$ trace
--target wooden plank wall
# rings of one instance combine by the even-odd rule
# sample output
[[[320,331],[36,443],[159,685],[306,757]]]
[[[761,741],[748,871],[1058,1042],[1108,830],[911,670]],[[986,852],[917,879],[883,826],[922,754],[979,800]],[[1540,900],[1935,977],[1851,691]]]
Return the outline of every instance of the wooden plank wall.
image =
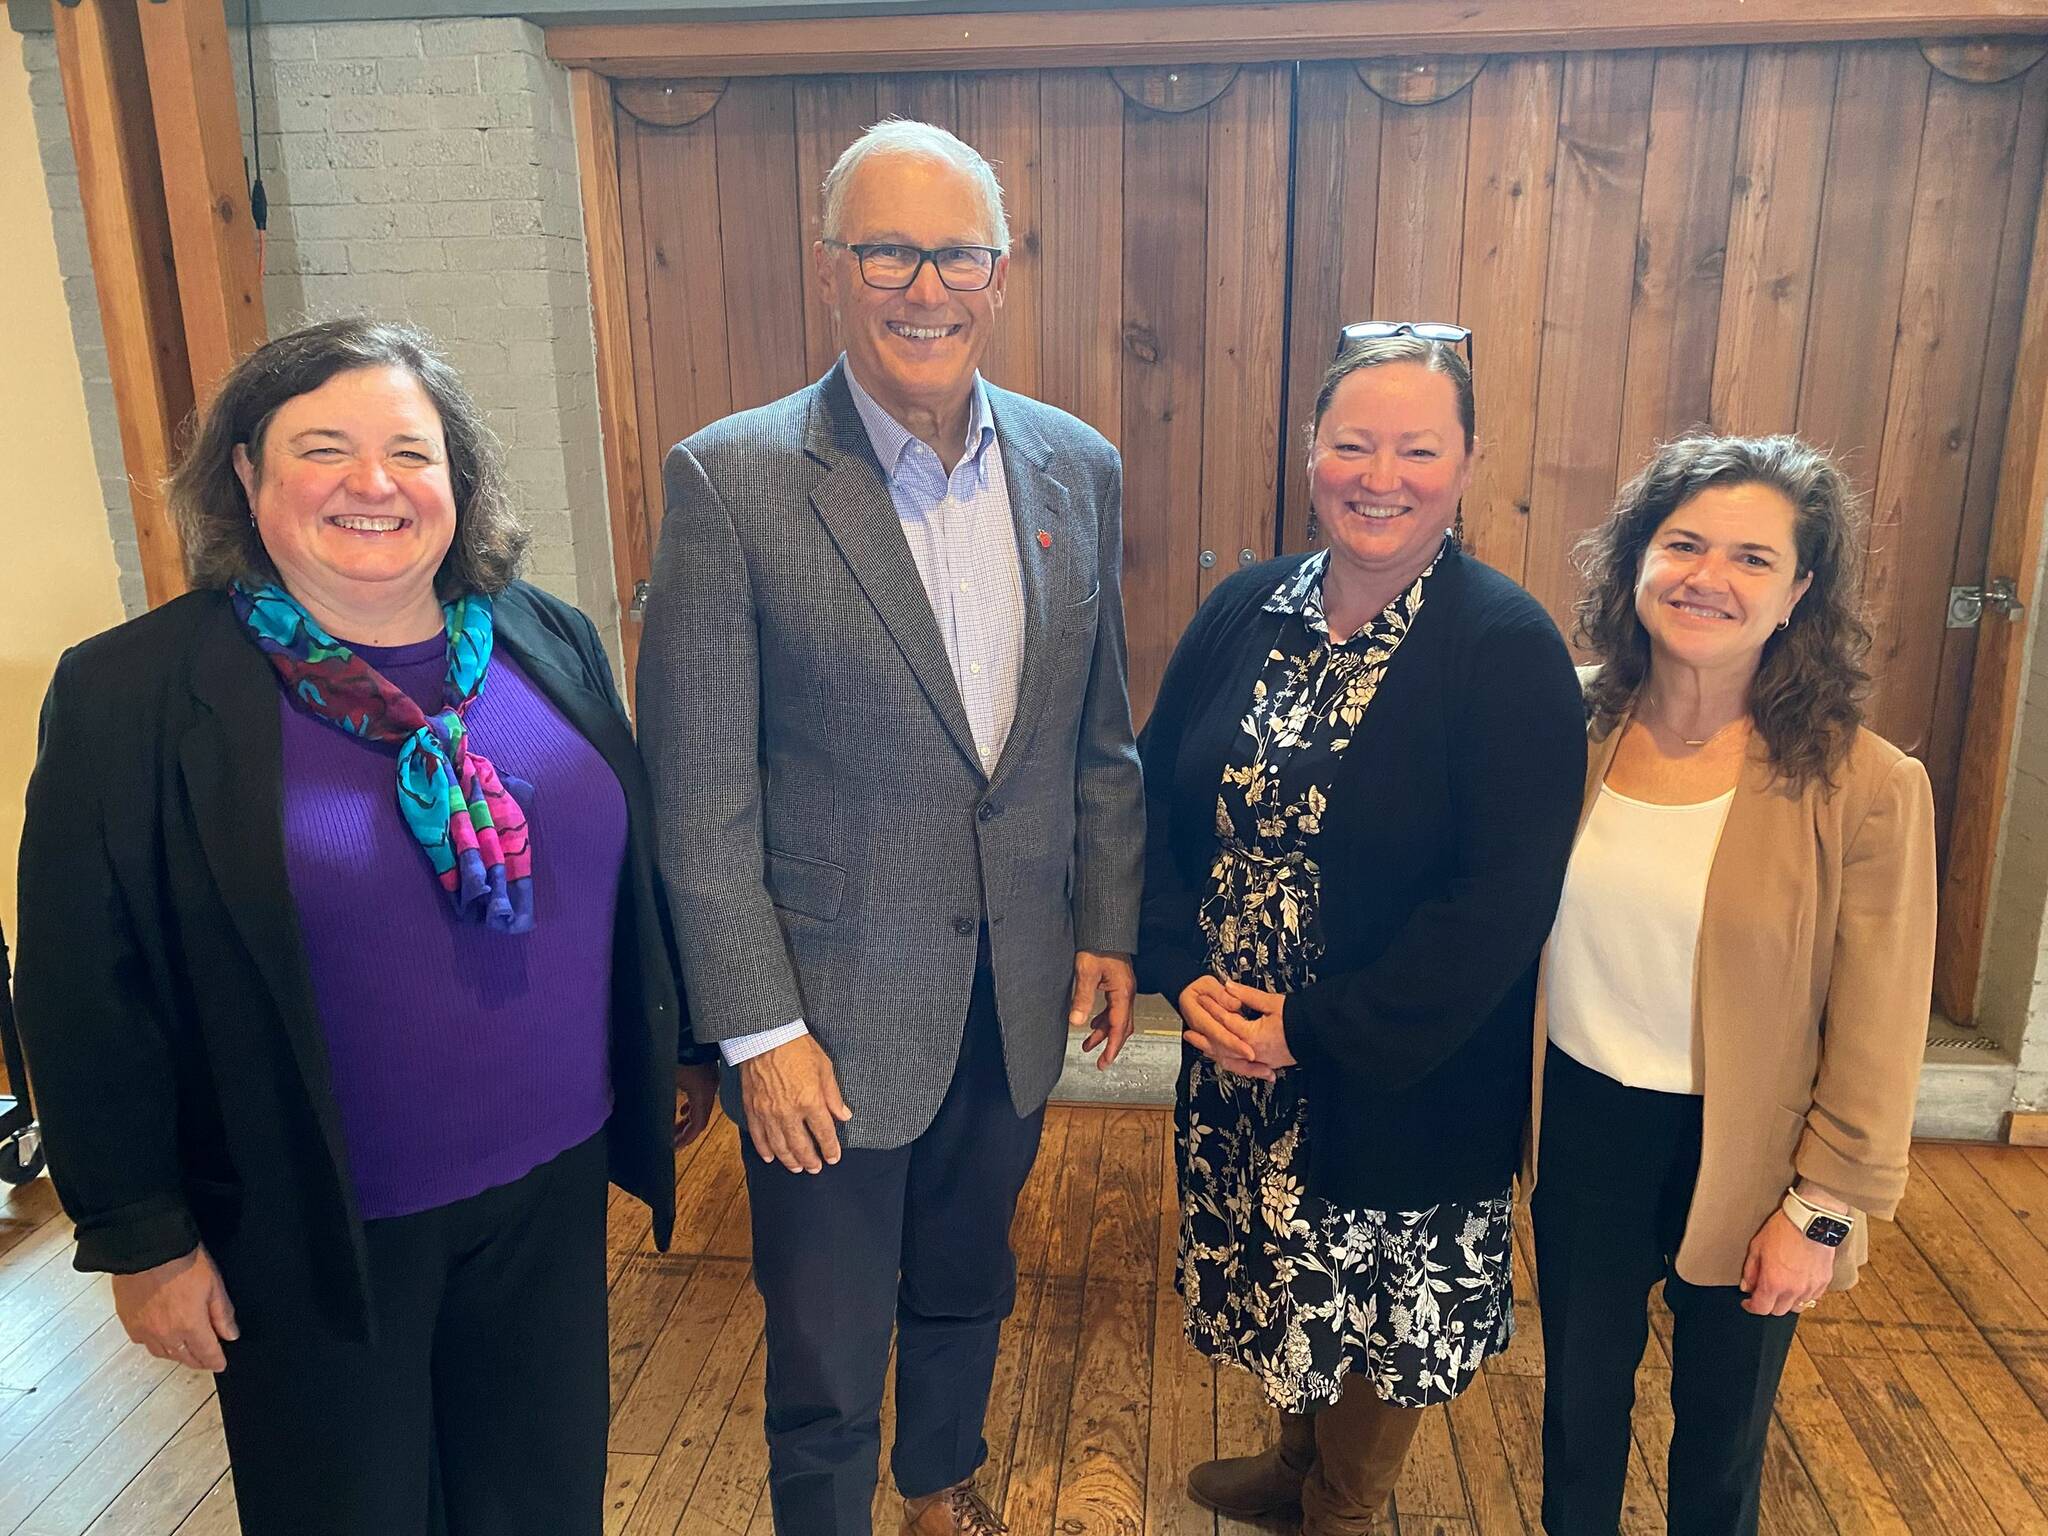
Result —
[[[2048,140],[2048,68],[1969,84],[1933,69],[1914,42],[1519,55],[1473,60],[620,82],[616,125],[646,511],[658,521],[662,451],[703,423],[783,394],[822,372],[838,350],[808,274],[824,170],[863,126],[894,112],[952,126],[996,161],[1010,204],[1014,248],[1003,327],[986,366],[991,378],[1074,410],[1120,445],[1127,469],[1125,576],[1134,702],[1142,719],[1174,642],[1203,594],[1244,560],[1298,545],[1306,518],[1302,431],[1339,322],[1361,318],[1457,319],[1475,329],[1482,459],[1465,512],[1476,552],[1531,587],[1568,631],[1573,545],[1656,442],[1688,427],[1801,432],[1840,451],[1870,505],[1877,728],[1928,761],[1947,828],[1974,655],[1975,632],[1944,627],[1948,586],[1982,579]]]
[[[1839,451],[1870,505],[1867,593],[1875,635],[1875,728],[1926,761],[1935,781],[1945,844],[1976,632],[1945,628],[1947,588],[1983,578],[2048,134],[2048,69],[1993,83],[1966,83],[1932,69],[1913,42],[1496,57],[1460,96],[1418,107],[1380,99],[1351,62],[1303,64],[1299,78],[1289,421],[1305,420],[1336,324],[1361,317],[1455,319],[1475,329],[1482,460],[1465,510],[1477,553],[1529,586],[1567,629],[1576,580],[1570,550],[1657,441],[1699,423],[1740,432],[1798,431]],[[1298,544],[1307,508],[1297,472],[1284,492],[1283,544]]]
[[[823,373],[839,350],[810,277],[809,245],[820,234],[817,190],[837,153],[867,125],[889,114],[919,117],[957,130],[995,161],[1005,187],[1013,244],[1002,325],[984,369],[993,381],[1063,405],[1119,443],[1126,461],[1126,581],[1134,697],[1148,705],[1173,644],[1204,593],[1241,562],[1273,553],[1285,312],[1291,66],[1172,71],[1063,71],[731,80],[703,115],[673,126],[643,118],[685,115],[622,84],[617,129],[647,511],[658,522],[664,449],[720,415],[773,400]]]

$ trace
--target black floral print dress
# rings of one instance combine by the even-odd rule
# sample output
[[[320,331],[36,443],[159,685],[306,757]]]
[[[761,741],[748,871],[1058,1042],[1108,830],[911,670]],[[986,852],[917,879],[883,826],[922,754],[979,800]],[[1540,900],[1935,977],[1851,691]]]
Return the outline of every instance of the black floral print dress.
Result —
[[[1250,1370],[1277,1408],[1302,1412],[1338,1398],[1345,1376],[1363,1371],[1383,1400],[1421,1408],[1456,1397],[1486,1358],[1506,1348],[1512,1336],[1510,1196],[1401,1212],[1336,1208],[1304,1191],[1307,1128],[1300,1068],[1284,1069],[1270,1085],[1224,1072],[1190,1049],[1177,1108],[1182,1219],[1177,1279],[1189,1338],[1203,1353]],[[1198,919],[1216,975],[1287,994],[1313,983],[1323,951],[1317,912],[1321,876],[1314,850],[1340,759],[1426,598],[1433,566],[1357,635],[1333,644],[1321,602],[1326,555],[1317,555],[1274,592],[1264,607],[1299,619],[1283,626],[1253,689],[1215,804],[1217,851]]]

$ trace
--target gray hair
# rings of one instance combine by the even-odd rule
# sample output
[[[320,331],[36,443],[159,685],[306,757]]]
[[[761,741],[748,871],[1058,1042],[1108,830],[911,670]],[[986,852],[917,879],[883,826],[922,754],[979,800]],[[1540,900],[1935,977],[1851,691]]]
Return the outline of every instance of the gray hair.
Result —
[[[892,116],[870,127],[842,152],[823,182],[823,236],[828,240],[839,240],[847,190],[856,168],[875,155],[894,154],[941,161],[966,173],[983,196],[993,244],[1006,253],[1011,243],[1002,188],[990,161],[946,128]]]

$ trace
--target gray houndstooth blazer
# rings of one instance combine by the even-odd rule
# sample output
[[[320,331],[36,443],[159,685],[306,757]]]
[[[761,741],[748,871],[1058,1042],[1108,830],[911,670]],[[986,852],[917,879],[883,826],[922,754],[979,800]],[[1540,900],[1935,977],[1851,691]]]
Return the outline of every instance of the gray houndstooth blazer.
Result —
[[[645,620],[637,693],[641,740],[656,792],[661,865],[674,910],[694,1031],[707,1044],[803,1019],[833,1060],[852,1117],[841,1138],[854,1148],[900,1147],[928,1127],[952,1079],[976,966],[978,928],[986,916],[1010,1088],[1020,1115],[1042,1105],[1061,1071],[1074,950],[1134,950],[1142,869],[1142,790],[1129,713],[1120,577],[1121,461],[1095,430],[1053,407],[989,386],[1020,550],[1027,616],[1017,715],[992,776],[983,776],[937,623],[840,364],[816,385],[710,426],[671,450],[665,465],[666,512]]]

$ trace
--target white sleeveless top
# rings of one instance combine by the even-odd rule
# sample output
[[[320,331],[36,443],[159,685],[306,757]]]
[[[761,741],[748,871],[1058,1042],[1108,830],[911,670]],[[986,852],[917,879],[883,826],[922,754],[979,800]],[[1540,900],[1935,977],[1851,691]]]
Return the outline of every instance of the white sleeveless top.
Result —
[[[1734,789],[1708,802],[1676,806],[1654,805],[1622,795],[1603,785],[1573,852],[1552,937],[1546,985],[1548,1040],[1582,1064],[1630,1087],[1697,1095],[1703,1088],[1695,1006],[1695,966],[1706,888]]]

